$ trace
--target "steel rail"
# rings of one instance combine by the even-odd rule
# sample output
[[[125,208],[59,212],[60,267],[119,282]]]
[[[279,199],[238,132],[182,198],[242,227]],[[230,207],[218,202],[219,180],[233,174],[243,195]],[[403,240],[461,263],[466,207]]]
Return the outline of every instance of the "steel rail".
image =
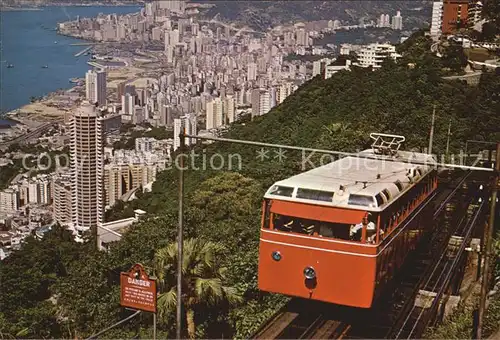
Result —
[[[451,199],[454,195],[461,187],[462,185],[472,172],[470,171],[469,171],[456,186],[452,192],[448,195],[444,201],[443,201],[435,212],[433,216],[435,218],[437,217],[442,210]]]
[[[463,253],[467,243],[468,238],[469,239],[479,217],[483,209],[486,200],[483,200],[480,205],[477,209],[471,221],[469,226],[466,231],[461,244],[457,253],[448,271],[443,283],[440,288],[437,294],[434,298],[433,302],[430,308],[431,311],[436,308],[447,286],[457,264]],[[422,316],[424,311],[424,308],[420,314],[413,327],[407,339],[410,339]],[[426,322],[428,321],[428,317],[424,320]]]
[[[440,257],[437,262],[433,263],[432,271],[429,273],[428,269],[423,277],[427,277],[426,281],[421,280],[417,285],[415,290],[417,293],[420,287],[424,288],[429,285],[435,273],[438,269],[443,259],[447,253],[446,246],[449,242],[443,243],[444,249]],[[407,324],[410,320],[412,314],[416,307],[414,304],[409,311],[405,313],[406,317],[403,323],[399,328],[398,332],[394,338],[398,339]],[[457,226],[451,234],[450,232],[446,238],[447,240],[453,235],[459,231],[465,221],[467,214],[464,214],[460,220],[457,224]],[[467,203],[467,207],[474,203],[475,197],[471,197]],[[444,271],[443,271],[437,281],[435,285],[437,285]],[[460,188],[462,180],[458,186]],[[455,193],[456,189],[452,192]],[[434,292],[435,286],[433,290]]]

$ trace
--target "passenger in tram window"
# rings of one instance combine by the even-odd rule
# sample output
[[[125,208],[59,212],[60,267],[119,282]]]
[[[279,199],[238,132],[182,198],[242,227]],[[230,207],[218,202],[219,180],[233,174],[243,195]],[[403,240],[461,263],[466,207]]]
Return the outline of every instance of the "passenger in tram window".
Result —
[[[310,235],[312,235],[316,229],[315,221],[311,220],[301,220],[300,222],[301,228],[300,233],[304,233]]]
[[[292,231],[292,228],[295,223],[294,219],[288,216],[286,216],[275,214],[274,217],[273,224],[275,229],[282,231],[288,231],[286,232]]]
[[[361,222],[351,227],[350,234],[351,240],[360,241],[361,241],[363,223]],[[373,220],[375,218],[370,214],[368,214],[367,236],[367,240],[368,239],[370,235],[375,235],[376,233],[376,225]]]
[[[360,224],[352,225],[351,224],[350,233],[350,239],[354,241],[361,241],[362,229],[363,226],[362,223],[358,223]]]
[[[324,223],[323,222],[320,226],[319,231],[319,236],[322,237],[334,237],[334,233],[333,228],[331,225]]]

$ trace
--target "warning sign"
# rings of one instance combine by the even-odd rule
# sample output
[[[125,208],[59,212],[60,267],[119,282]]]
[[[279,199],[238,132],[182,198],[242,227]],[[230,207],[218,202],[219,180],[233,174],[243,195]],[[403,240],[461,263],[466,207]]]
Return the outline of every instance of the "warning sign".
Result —
[[[122,306],[144,311],[156,313],[157,298],[156,281],[149,278],[141,264],[135,264],[129,272],[122,272],[120,276],[121,295],[120,302]]]

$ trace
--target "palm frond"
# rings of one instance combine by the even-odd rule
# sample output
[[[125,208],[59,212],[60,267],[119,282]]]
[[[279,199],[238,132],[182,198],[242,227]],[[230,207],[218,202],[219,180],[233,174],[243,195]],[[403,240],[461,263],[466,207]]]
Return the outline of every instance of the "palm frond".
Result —
[[[195,283],[195,290],[198,300],[209,305],[215,305],[224,298],[224,294],[222,288],[222,281],[218,278],[198,278]]]
[[[158,315],[160,319],[165,319],[170,313],[174,313],[176,309],[177,304],[177,300],[176,287],[172,287],[169,291],[160,294],[157,300]]]
[[[243,302],[244,301],[243,297],[239,294],[235,288],[223,286],[222,288],[225,299],[229,304],[233,306]]]

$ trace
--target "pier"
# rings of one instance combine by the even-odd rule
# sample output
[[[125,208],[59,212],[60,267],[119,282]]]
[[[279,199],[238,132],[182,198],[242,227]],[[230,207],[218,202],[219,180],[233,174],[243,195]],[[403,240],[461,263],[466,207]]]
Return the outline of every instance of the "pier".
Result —
[[[92,49],[95,46],[91,45],[93,46],[90,46],[79,52],[75,54],[75,57],[78,57],[82,55]]]

